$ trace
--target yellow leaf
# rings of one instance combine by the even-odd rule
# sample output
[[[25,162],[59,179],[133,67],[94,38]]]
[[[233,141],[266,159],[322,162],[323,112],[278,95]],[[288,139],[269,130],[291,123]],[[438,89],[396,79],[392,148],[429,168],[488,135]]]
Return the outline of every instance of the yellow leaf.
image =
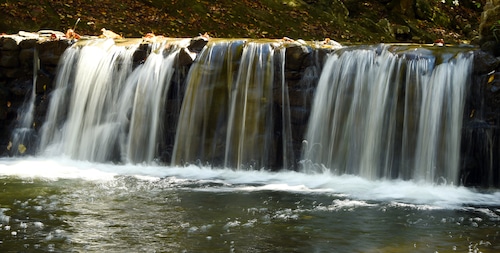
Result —
[[[18,148],[19,153],[23,154],[25,153],[27,148],[26,147],[25,145],[21,144],[20,145],[19,143]]]
[[[13,145],[11,141],[9,141],[7,148],[8,151],[10,151],[12,147],[12,145]]]
[[[488,84],[492,83],[494,80],[494,75],[491,75],[488,80]]]

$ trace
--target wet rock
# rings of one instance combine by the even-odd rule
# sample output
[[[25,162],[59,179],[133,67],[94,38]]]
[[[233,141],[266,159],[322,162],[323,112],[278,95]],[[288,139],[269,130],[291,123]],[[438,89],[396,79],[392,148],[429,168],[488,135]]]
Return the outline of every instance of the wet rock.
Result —
[[[196,54],[192,52],[191,52],[186,48],[182,48],[179,52],[178,58],[178,62],[179,66],[186,66],[191,65],[194,61],[196,57]]]
[[[309,110],[302,106],[291,106],[290,109],[290,115],[291,123],[299,125],[300,124],[307,124],[308,118],[309,118],[310,110]]]
[[[19,53],[19,60],[20,64],[24,71],[28,73],[32,73],[32,71],[34,60],[34,55],[35,49],[33,48],[25,48],[27,49],[22,49]]]
[[[8,94],[9,94],[8,90],[2,87],[0,87],[0,120],[5,120],[7,116],[8,111],[10,106],[10,102],[8,100]]]
[[[191,40],[189,46],[186,48],[190,50],[189,51],[197,53],[201,52],[201,51],[205,46],[208,42],[208,38],[205,36],[199,36],[192,39]]]
[[[481,50],[482,50],[489,53],[490,54],[496,56],[500,56],[500,41],[486,41],[481,44]]]
[[[19,50],[19,46],[17,42],[14,38],[10,37],[4,37],[0,38],[0,50],[5,51],[15,51]]]
[[[133,66],[135,67],[141,64],[142,64],[146,61],[147,57],[150,52],[150,45],[148,44],[141,44],[134,53],[133,56]]]
[[[0,71],[4,77],[11,79],[13,79],[18,78],[23,76],[24,74],[22,70],[23,69],[17,68],[0,68]]]
[[[33,86],[33,84],[32,80],[24,79],[26,80],[19,79],[12,81],[12,86],[10,89],[10,91],[13,95],[24,98],[25,97],[30,94],[30,92]]]
[[[492,55],[484,51],[480,50],[476,50],[474,53],[474,61],[473,65],[474,67],[473,72],[476,74],[485,74],[490,72],[496,69],[500,64],[500,62],[498,58],[496,58]]]
[[[37,47],[41,64],[44,64],[56,66],[58,63],[61,56],[66,49],[70,44],[70,42],[66,40],[58,40],[56,41],[49,41],[38,44]]]
[[[22,49],[28,49],[35,48],[37,44],[38,40],[36,39],[24,39],[19,43],[19,47]]]
[[[310,88],[312,89],[290,89],[288,93],[290,106],[297,106],[310,107],[308,106],[312,103],[314,96],[314,89]]]
[[[38,73],[36,81],[36,92],[37,94],[41,94],[45,92],[48,88],[51,88],[53,80],[48,76],[42,73]]]
[[[2,51],[0,57],[0,67],[11,68],[15,68],[19,66],[19,52],[17,51]]]
[[[303,65],[303,62],[307,55],[310,54],[310,48],[307,47],[297,43],[295,43],[290,45],[290,46],[286,48],[285,59],[285,68],[288,70],[297,71],[301,69]]]

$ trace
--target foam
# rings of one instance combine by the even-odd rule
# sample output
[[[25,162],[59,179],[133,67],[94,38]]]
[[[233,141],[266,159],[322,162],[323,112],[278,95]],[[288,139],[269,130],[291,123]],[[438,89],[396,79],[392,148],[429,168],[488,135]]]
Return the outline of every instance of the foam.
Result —
[[[307,194],[325,194],[339,196],[355,201],[386,202],[405,207],[431,209],[436,208],[449,208],[454,209],[466,206],[499,206],[500,193],[499,189],[489,193],[482,193],[470,188],[450,185],[439,185],[408,181],[396,180],[381,180],[373,181],[350,175],[337,176],[327,173],[307,174],[291,171],[272,172],[263,170],[247,171],[237,171],[230,169],[191,166],[183,167],[172,167],[156,165],[125,165],[103,164],[70,160],[65,158],[50,159],[38,158],[0,158],[0,177],[36,178],[50,180],[70,179],[92,181],[114,181],[119,177],[128,176],[134,177],[141,181],[153,181],[164,182],[182,187],[185,183],[189,183],[189,190],[196,191],[234,192],[280,191]],[[202,184],[204,187],[195,187]],[[355,204],[364,202],[351,202]],[[343,203],[333,203],[339,205]]]

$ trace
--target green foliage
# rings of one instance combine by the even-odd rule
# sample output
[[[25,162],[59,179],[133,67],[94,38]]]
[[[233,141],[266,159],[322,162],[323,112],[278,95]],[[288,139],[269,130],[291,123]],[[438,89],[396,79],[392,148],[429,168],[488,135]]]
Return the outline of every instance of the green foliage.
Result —
[[[500,42],[499,38],[497,34],[500,30],[500,20],[497,20],[494,24],[490,29],[491,29],[492,33],[495,38],[497,42]]]

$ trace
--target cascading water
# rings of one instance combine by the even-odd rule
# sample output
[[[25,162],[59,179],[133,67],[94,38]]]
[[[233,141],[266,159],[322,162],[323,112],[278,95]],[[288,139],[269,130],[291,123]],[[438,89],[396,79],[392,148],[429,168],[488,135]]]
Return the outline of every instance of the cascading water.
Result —
[[[34,128],[34,117],[36,94],[36,89],[39,67],[40,69],[40,62],[37,50],[35,48],[33,58],[33,78],[31,91],[30,95],[27,100],[24,104],[19,113],[20,116],[16,128],[13,130],[12,135],[11,149],[16,150],[12,153],[25,154],[27,147],[31,148],[35,146],[36,140],[36,132]],[[34,150],[29,150],[28,153],[34,153]]]
[[[174,63],[176,59],[178,51],[178,47],[172,46],[166,53],[168,57],[164,57],[162,49],[166,46],[161,43],[157,48],[153,49],[153,53],[149,55],[145,63],[138,67],[127,80],[127,94],[134,94],[133,99],[122,99],[122,108],[130,107],[129,101],[134,101],[132,108],[132,114],[128,134],[127,152],[126,156],[131,163],[144,162],[148,163],[152,162],[158,152],[157,147],[157,143],[163,127],[163,122],[167,92],[169,91],[171,80],[174,70]]]
[[[458,184],[460,136],[463,113],[465,90],[471,66],[471,56],[463,51],[440,53],[424,48],[410,49],[402,47],[381,45],[377,47],[347,48],[331,53],[323,66],[305,139],[302,163],[307,172],[329,169],[337,174],[356,174],[370,179],[387,178],[415,179],[430,182],[442,181]],[[292,134],[288,93],[285,77],[285,60],[286,48],[278,42],[266,43],[244,40],[211,41],[198,55],[185,80],[185,93],[177,122],[166,122],[177,127],[170,161],[172,165],[191,163],[233,168],[293,168]],[[145,62],[133,69],[132,58],[139,45],[117,46],[110,40],[96,40],[84,45],[73,46],[65,52],[48,115],[42,131],[41,150],[47,153],[68,155],[76,159],[95,161],[116,161],[136,163],[151,163],[159,156],[161,140],[165,138],[165,120],[166,100],[180,48],[171,43],[154,44]]]
[[[46,154],[65,154],[75,159],[104,162],[109,160],[136,163],[150,163],[158,157],[160,140],[164,138],[165,104],[179,51],[173,42],[153,45],[150,53],[144,63],[132,70],[132,58],[139,45],[117,46],[110,40],[96,40],[84,45],[73,46],[65,52],[58,76],[56,89],[53,93],[47,119],[43,127],[40,148]],[[186,92],[179,121],[167,124],[178,124],[172,164],[187,163],[202,161],[216,166],[237,167],[278,167],[290,160],[290,149],[282,148],[287,155],[277,155],[274,150],[277,145],[273,137],[276,126],[273,114],[277,114],[273,101],[275,79],[281,85],[275,93],[285,97],[284,78],[284,49],[277,44],[235,41],[231,42],[216,42],[206,48],[192,67],[186,80]],[[289,107],[282,109],[282,145],[290,144]],[[285,157],[280,162],[277,157]]]
[[[356,47],[321,51],[316,55],[298,42],[290,46],[277,41],[214,40],[193,50],[169,39],[161,43],[126,42],[97,39],[79,42],[67,50],[61,62],[46,121],[42,129],[39,156],[0,157],[0,251],[113,252],[171,251],[176,252],[332,252],[450,252],[498,252],[500,248],[498,225],[500,214],[498,189],[474,189],[448,184],[456,179],[462,119],[468,123],[464,135],[479,141],[489,139],[480,147],[491,153],[494,129],[483,130],[485,122],[469,120],[470,108],[462,106],[472,59],[466,49],[396,46]],[[310,124],[305,137],[303,164],[309,173],[293,171],[308,119]],[[309,110],[313,90],[315,97],[311,116]],[[262,169],[284,168],[279,173]],[[398,178],[406,180],[378,180],[381,178]]]
[[[276,121],[273,109],[273,85],[276,77],[281,87],[279,93],[285,94],[283,73],[284,65],[284,50],[273,48],[279,46],[268,43],[258,43],[243,41],[230,41],[211,44],[202,52],[198,60],[192,67],[187,79],[187,89],[179,120],[172,163],[199,162],[217,166],[237,168],[266,168],[282,166],[287,159],[287,155],[277,155],[284,160],[278,161],[275,147],[281,145],[276,143],[273,136]],[[289,116],[283,113],[281,116],[285,122],[289,122]],[[283,143],[291,137],[284,132]]]
[[[173,45],[168,51],[165,44],[154,44],[151,52],[144,64],[132,70],[133,56],[140,43],[133,43],[127,46],[117,46],[113,40],[96,40],[82,46],[78,45],[71,47],[65,52],[56,82],[56,89],[53,93],[46,121],[43,127],[40,149],[46,154],[65,154],[76,159],[104,162],[112,160],[130,162],[151,162],[155,155],[159,130],[162,126],[162,108],[172,73],[177,51]]]
[[[304,150],[303,163],[306,171],[315,171],[328,169],[337,174],[356,174],[370,179],[387,178],[415,179],[430,182],[444,180],[448,183],[458,183],[460,141],[465,92],[471,68],[471,55],[465,54],[435,56],[427,49],[417,49],[393,53],[386,45],[377,48],[347,49],[331,55],[326,62],[318,86],[307,133]]]
[[[132,56],[138,45],[127,47],[116,47],[113,40],[98,40],[81,47],[75,46],[65,51],[56,82],[56,89],[52,96],[48,115],[42,131],[41,150],[50,154],[65,154],[75,159],[95,161],[108,161],[114,158],[119,150],[116,150],[119,134],[122,127],[119,120],[122,112],[119,101],[124,90],[125,81],[132,69]]]

